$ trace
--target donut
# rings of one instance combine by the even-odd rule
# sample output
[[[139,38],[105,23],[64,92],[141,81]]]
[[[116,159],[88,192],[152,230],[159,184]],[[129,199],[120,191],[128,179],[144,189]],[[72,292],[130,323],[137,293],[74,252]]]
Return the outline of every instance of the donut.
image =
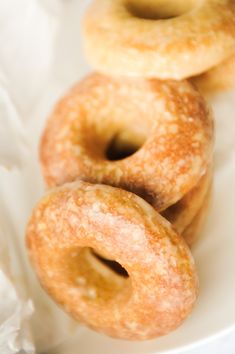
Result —
[[[174,231],[170,223],[141,198],[130,192],[114,187],[87,183],[80,180],[52,189],[36,206],[29,221],[26,233],[26,240],[30,258],[43,287],[54,300],[58,304],[75,319],[95,330],[116,338],[132,340],[143,340],[165,335],[179,326],[191,312],[198,293],[198,280],[192,255],[183,238]],[[127,277],[117,274],[94,255],[96,251],[119,264],[126,271]]]
[[[122,188],[135,193],[145,199],[158,211],[164,210],[178,201],[197,184],[206,171],[211,160],[213,145],[213,121],[209,110],[204,100],[191,84],[185,81],[168,81],[122,78],[113,78],[94,73],[87,77],[70,90],[66,96],[59,101],[49,119],[42,136],[40,147],[40,157],[44,178],[49,187],[56,186],[79,179],[93,183],[101,183]]]
[[[232,56],[225,60],[220,64],[216,66],[210,70],[202,74],[191,79],[191,80],[196,86],[203,95],[209,96],[217,93],[235,88],[235,53]]]
[[[211,184],[206,195],[206,196],[200,209],[189,225],[183,230],[182,235],[187,244],[191,247],[193,246],[200,236],[204,226],[206,219],[207,216],[209,212],[212,196],[212,184]]]
[[[138,76],[139,77],[181,80],[205,72],[233,54],[235,42],[235,8],[234,1],[224,0],[184,1],[166,0],[95,0],[88,9],[84,19],[83,26],[84,47],[88,60],[97,71],[110,75]]]
[[[212,170],[210,167],[207,172],[201,178],[197,185],[190,190],[182,199],[162,212],[161,211],[161,215],[165,217],[173,225],[177,232],[181,234],[186,228],[194,219],[204,203],[205,198],[208,193],[208,190],[212,180]]]

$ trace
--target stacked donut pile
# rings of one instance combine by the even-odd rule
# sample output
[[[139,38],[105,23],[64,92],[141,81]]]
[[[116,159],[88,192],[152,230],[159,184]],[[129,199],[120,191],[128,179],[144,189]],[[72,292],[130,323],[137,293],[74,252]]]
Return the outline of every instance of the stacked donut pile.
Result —
[[[85,17],[84,30],[86,53],[97,72],[91,74],[76,85],[59,101],[48,121],[41,141],[40,156],[43,173],[47,186],[52,187],[35,208],[27,228],[27,244],[31,260],[43,287],[60,306],[77,320],[98,331],[117,338],[133,340],[143,340],[165,335],[179,326],[191,312],[198,294],[198,280],[194,262],[189,247],[196,240],[206,215],[211,192],[212,177],[213,119],[203,97],[189,81],[181,80],[203,72],[218,64],[233,53],[235,41],[234,5],[227,1],[204,1],[194,9],[191,1],[170,1],[166,7],[165,1],[149,1],[147,7],[145,1],[99,0],[91,5]]]

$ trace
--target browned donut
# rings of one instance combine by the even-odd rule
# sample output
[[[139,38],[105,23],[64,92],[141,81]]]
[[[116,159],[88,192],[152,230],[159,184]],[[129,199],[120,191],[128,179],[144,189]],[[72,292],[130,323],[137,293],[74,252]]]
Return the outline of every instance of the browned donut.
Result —
[[[165,217],[169,221],[171,222],[174,227],[180,235],[186,228],[194,219],[204,203],[209,188],[212,180],[212,169],[210,166],[208,170],[205,174],[200,180],[196,186],[190,191],[179,201],[162,212],[161,215]]]
[[[45,179],[49,186],[59,185],[77,179],[117,186],[133,192],[142,197],[149,202],[159,211],[165,209],[179,200],[196,185],[210,163],[213,144],[213,123],[205,102],[198,92],[187,82],[168,81],[116,78],[109,78],[99,74],[92,74],[77,85],[56,105],[55,109],[48,122],[41,141],[41,162]],[[120,150],[114,157],[110,150],[117,150],[120,145],[125,145],[132,152],[131,156],[120,156]]]
[[[185,240],[190,247],[197,241],[200,236],[201,233],[207,217],[212,196],[212,185],[211,185],[208,190],[207,194],[201,207],[197,214],[192,221],[185,229],[182,233],[182,235]]]
[[[231,89],[235,88],[235,54],[234,54],[210,70],[202,74],[191,79],[191,80],[198,88],[202,93],[208,96],[217,93]]]
[[[228,0],[166,0],[119,0],[93,0],[85,16],[84,27],[84,43],[88,59],[95,69],[109,75],[119,75],[181,80],[205,72],[225,59],[233,53],[235,44],[235,8],[234,1]]]
[[[98,331],[120,339],[142,340],[165,335],[179,326],[191,311],[198,293],[198,281],[192,256],[182,237],[176,234],[169,222],[159,215],[151,206],[138,196],[124,190],[108,186],[91,184],[78,181],[55,189],[40,201],[34,210],[27,229],[27,244],[31,260],[42,285],[55,301],[76,319]],[[127,272],[130,277],[122,277],[116,274],[95,257],[91,250],[97,251],[109,259],[116,260]]]

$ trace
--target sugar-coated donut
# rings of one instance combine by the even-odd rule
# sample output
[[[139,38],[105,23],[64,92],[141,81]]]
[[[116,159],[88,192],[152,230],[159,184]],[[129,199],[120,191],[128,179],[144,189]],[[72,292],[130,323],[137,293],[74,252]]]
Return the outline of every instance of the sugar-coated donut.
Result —
[[[224,91],[229,90],[235,88],[235,53],[232,56],[225,60],[221,63],[210,70],[202,74],[191,79],[192,82],[196,85],[200,92],[208,96]]]
[[[211,159],[213,144],[213,121],[205,101],[189,82],[149,80],[141,79],[111,78],[98,74],[92,74],[75,86],[56,106],[53,113],[49,119],[41,140],[40,155],[44,176],[48,186],[53,186],[79,179],[94,183],[102,183],[122,188],[131,191],[144,198],[159,211],[165,209],[179,200],[196,185],[201,177],[206,171]],[[112,149],[119,149],[119,145],[126,147],[134,153],[126,158],[111,156]]]
[[[84,22],[84,46],[88,59],[95,69],[106,74],[146,77],[165,79],[184,79],[199,74],[208,70],[230,56],[234,52],[235,40],[235,2],[230,0],[186,0],[95,0],[88,9]]]
[[[190,190],[184,197],[175,204],[171,206],[162,212],[161,211],[161,215],[165,217],[169,221],[170,221],[178,233],[181,234],[185,230],[187,226],[189,226],[198,213],[204,203],[205,198],[208,193],[208,190],[212,182],[212,168],[210,167],[206,173],[201,178],[197,185]]]
[[[200,236],[204,226],[206,219],[207,216],[209,212],[212,196],[212,183],[209,188],[205,198],[200,209],[192,221],[185,229],[182,233],[182,235],[187,244],[191,247],[193,246]]]
[[[142,340],[164,335],[178,327],[185,319],[191,311],[197,297],[198,289],[198,281],[192,256],[183,238],[174,231],[169,222],[162,217],[144,200],[134,194],[121,189],[102,185],[98,185],[77,181],[54,189],[41,200],[34,210],[27,229],[27,245],[32,262],[43,287],[62,308],[76,319],[98,331],[117,338],[133,340]],[[129,277],[121,277],[105,266],[94,256],[92,251],[96,251],[117,262],[127,271]]]

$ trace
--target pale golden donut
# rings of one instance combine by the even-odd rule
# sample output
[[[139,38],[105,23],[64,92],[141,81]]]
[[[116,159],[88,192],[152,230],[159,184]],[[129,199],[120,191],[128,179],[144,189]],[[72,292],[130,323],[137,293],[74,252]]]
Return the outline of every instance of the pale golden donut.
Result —
[[[136,76],[178,80],[196,75],[206,71],[228,57],[234,52],[235,38],[235,8],[234,1],[226,0],[139,0],[95,0],[88,9],[84,22],[84,46],[89,60],[95,69],[106,74]]]
[[[231,89],[235,88],[235,53],[233,55],[221,63],[205,73],[202,74],[191,79],[192,82],[196,85],[200,92],[206,95],[210,95]]]
[[[205,198],[208,193],[209,186],[211,185],[212,177],[212,168],[209,168],[208,170],[195,187],[194,187],[179,201],[162,212],[161,211],[161,215],[165,217],[174,227],[180,235],[186,228],[191,223],[198,213],[204,203]]]
[[[197,241],[200,236],[208,214],[212,195],[212,185],[211,185],[208,190],[207,194],[201,207],[197,214],[192,221],[185,229],[182,233],[182,235],[186,242],[190,247]]]
[[[187,82],[150,80],[138,79],[111,78],[98,74],[92,74],[75,86],[56,106],[53,113],[49,119],[41,141],[40,155],[43,172],[46,181],[49,186],[59,185],[78,179],[115,186],[131,191],[144,198],[159,211],[165,209],[179,200],[196,185],[200,178],[204,174],[211,159],[213,144],[213,122],[203,97]],[[119,146],[118,141],[123,145],[129,145],[130,149],[139,150],[128,157],[113,161],[113,157],[107,157],[110,144]]]
[[[54,189],[40,201],[34,210],[27,228],[27,245],[31,260],[43,287],[62,308],[76,319],[98,331],[117,338],[132,340],[143,340],[164,335],[178,327],[185,319],[191,311],[197,297],[198,289],[198,281],[192,256],[183,238],[175,233],[169,222],[159,215],[149,204],[134,194],[121,189],[103,185],[95,185],[78,181]],[[92,253],[91,249],[99,252],[119,263],[129,274],[128,278],[121,277],[102,264]]]

